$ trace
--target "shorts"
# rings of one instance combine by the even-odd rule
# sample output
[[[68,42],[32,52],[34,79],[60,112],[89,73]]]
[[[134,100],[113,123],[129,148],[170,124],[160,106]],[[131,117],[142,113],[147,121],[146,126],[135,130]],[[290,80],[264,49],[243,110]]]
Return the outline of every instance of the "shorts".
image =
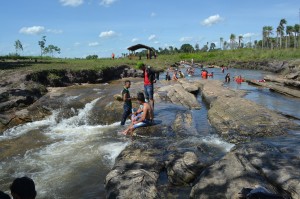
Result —
[[[149,126],[153,123],[151,121],[146,119],[146,120],[143,121],[138,123],[133,126],[134,129],[141,127]]]
[[[153,85],[152,84],[150,85],[144,85],[145,98],[148,99],[154,100],[153,99],[153,92],[154,94],[153,89]]]
[[[131,119],[131,120],[135,120],[135,121],[142,116],[142,112],[140,113],[139,113],[136,115],[132,114]]]

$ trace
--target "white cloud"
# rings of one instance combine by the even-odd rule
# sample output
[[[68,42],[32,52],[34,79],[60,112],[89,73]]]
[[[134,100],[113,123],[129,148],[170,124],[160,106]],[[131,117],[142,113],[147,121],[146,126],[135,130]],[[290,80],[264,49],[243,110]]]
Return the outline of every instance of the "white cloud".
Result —
[[[116,33],[114,31],[110,30],[110,31],[101,32],[99,36],[101,38],[110,38],[116,36]]]
[[[62,30],[48,29],[47,28],[47,32],[53,33],[56,34],[60,34],[64,32]]]
[[[244,39],[245,38],[249,38],[257,35],[254,33],[246,33],[242,35]]]
[[[30,27],[25,27],[21,28],[19,32],[25,34],[33,35],[37,35],[43,33],[45,29],[43,26],[34,26]]]
[[[223,21],[223,18],[220,17],[218,13],[217,15],[210,16],[202,21],[201,24],[205,26],[210,26],[212,25],[220,22]]]
[[[133,38],[131,42],[134,42],[132,43],[139,41],[139,39],[137,38]]]
[[[150,16],[153,17],[155,17],[157,14],[153,12],[152,12]]]
[[[156,35],[150,35],[148,39],[150,41],[154,40],[156,37]]]
[[[102,0],[100,4],[101,5],[108,7],[115,2],[117,1],[115,0]]]
[[[161,42],[157,41],[154,41],[155,44],[159,44]]]
[[[97,46],[101,45],[97,42],[92,42],[87,45],[91,47]]]
[[[183,37],[178,40],[181,42],[188,42],[192,40],[194,38],[190,37]]]
[[[76,7],[82,4],[83,4],[84,0],[60,0],[60,2],[61,2],[63,6],[67,6]]]

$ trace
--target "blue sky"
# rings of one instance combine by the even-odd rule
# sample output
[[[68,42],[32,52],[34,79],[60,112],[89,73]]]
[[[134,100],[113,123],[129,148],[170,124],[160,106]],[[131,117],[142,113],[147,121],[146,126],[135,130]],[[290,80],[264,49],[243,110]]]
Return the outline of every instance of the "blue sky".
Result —
[[[179,48],[183,43],[188,43],[194,46],[197,42],[201,47],[208,42],[215,42],[218,47],[221,36],[228,41],[231,33],[244,36],[244,42],[257,40],[261,39],[261,31],[263,26],[272,26],[275,30],[279,23],[280,19],[285,18],[290,26],[299,23],[299,16],[300,0],[265,0],[259,1],[227,0],[211,0],[207,1],[199,0],[110,0],[3,0],[1,4],[0,20],[1,18],[0,56],[15,52],[14,42],[19,39],[24,47],[20,55],[40,55],[40,49],[38,43],[44,34],[46,38],[46,46],[51,44],[57,46],[61,49],[61,54],[56,56],[73,58],[96,54],[100,57],[109,57],[113,52],[118,56],[128,52],[127,47],[140,43],[151,46],[157,49],[171,46]]]

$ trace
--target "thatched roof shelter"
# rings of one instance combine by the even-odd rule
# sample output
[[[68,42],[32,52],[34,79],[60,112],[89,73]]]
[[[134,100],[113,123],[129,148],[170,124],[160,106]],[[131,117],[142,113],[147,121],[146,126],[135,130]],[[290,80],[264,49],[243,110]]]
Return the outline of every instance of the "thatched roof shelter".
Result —
[[[151,51],[155,51],[155,49],[151,47],[141,44],[137,44],[137,45],[132,46],[126,49],[130,50],[128,51],[133,51],[133,52],[139,49],[143,48]]]

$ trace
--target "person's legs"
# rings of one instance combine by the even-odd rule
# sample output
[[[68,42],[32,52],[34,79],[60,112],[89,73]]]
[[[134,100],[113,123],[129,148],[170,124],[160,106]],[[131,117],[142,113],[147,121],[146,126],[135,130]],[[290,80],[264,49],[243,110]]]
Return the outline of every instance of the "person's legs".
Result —
[[[149,92],[148,94],[149,89],[149,85],[144,85],[144,89],[145,99],[149,101]]]
[[[131,112],[131,107],[130,107],[126,105],[125,104],[123,108],[124,108],[123,116],[122,114],[121,126],[122,125],[124,125],[126,120],[130,114]]]
[[[154,95],[153,97],[154,93],[154,90],[153,85],[151,85],[148,87],[149,101],[150,107],[152,111],[150,111],[151,117],[150,115],[152,121],[154,118]]]

